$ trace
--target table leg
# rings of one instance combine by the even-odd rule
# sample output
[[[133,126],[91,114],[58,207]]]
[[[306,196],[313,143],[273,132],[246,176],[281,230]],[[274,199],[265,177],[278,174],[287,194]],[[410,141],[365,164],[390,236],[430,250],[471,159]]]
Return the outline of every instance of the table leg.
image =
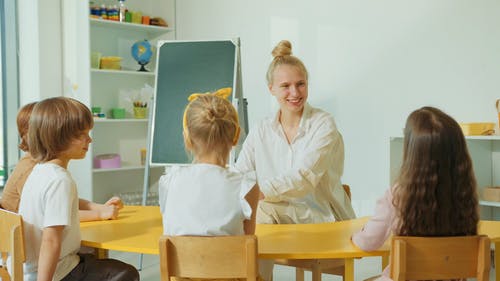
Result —
[[[383,255],[385,256],[381,256],[382,262],[382,271],[388,266],[389,262],[389,255]]]
[[[311,270],[312,274],[312,281],[321,281],[321,273],[322,275],[321,269],[318,263],[316,263],[312,268]],[[304,276],[303,274],[302,276]]]
[[[304,281],[304,269],[300,268],[296,268],[296,281]]]
[[[344,277],[343,281],[354,281],[354,259],[352,258],[346,258],[345,260]]]

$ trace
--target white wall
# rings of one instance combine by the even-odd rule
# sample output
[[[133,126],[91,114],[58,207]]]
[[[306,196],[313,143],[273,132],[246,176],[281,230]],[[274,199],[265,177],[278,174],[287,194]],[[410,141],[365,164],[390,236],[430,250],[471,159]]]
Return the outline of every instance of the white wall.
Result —
[[[500,37],[497,30],[500,25],[500,2],[455,0],[437,1],[395,1],[390,0],[368,1],[313,0],[309,1],[285,0],[266,1],[222,0],[207,1],[183,0],[177,2],[177,39],[187,40],[241,37],[244,96],[248,97],[250,127],[277,108],[267,90],[264,76],[271,58],[270,51],[280,39],[288,39],[292,42],[294,54],[303,59],[310,73],[309,102],[332,113],[344,137],[346,152],[344,182],[351,185],[355,207],[358,215],[370,214],[376,198],[389,186],[389,136],[401,135],[407,115],[413,110],[424,105],[438,106],[461,122],[497,121],[494,101],[500,96]]]
[[[18,0],[18,7],[19,60],[19,66],[20,104],[23,105],[30,102],[40,100],[49,97],[62,96],[62,44],[61,5],[60,0],[44,0],[42,4],[40,1],[24,0]]]

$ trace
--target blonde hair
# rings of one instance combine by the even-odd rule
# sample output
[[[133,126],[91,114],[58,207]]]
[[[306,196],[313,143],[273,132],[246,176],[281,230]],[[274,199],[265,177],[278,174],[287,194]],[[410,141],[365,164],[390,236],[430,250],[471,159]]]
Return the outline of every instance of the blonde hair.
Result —
[[[56,97],[54,98],[49,98],[39,102],[33,109],[29,123],[28,138],[28,142],[31,154],[35,160],[42,162],[49,161],[56,158],[71,145],[71,141],[79,137],[81,133],[93,127],[93,118],[91,113],[87,106],[80,102],[74,99],[63,97]]]
[[[19,133],[20,141],[21,141],[18,147],[25,152],[29,150],[29,146],[27,140],[27,135],[29,127],[29,123],[30,117],[34,107],[37,103],[38,102],[33,102],[23,106],[19,111],[16,118],[18,133]]]
[[[292,47],[291,43],[287,40],[281,40],[275,47],[272,52],[274,58],[270,64],[267,71],[266,78],[269,85],[273,84],[274,77],[274,73],[277,67],[283,65],[287,65],[297,67],[301,71],[302,71],[307,81],[308,79],[308,73],[306,68],[302,61],[298,58],[292,55]]]
[[[185,112],[185,136],[186,148],[192,152],[195,156],[205,154],[212,151],[218,155],[217,160],[221,163],[225,164],[227,160],[230,150],[237,140],[237,136],[239,132],[239,128],[237,112],[231,103],[226,99],[210,94],[205,94],[198,96],[187,105]]]

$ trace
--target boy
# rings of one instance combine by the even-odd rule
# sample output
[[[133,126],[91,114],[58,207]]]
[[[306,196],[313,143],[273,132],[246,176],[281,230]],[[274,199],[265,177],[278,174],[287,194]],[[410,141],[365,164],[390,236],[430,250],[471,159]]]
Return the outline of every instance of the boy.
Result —
[[[25,280],[51,281],[68,280],[139,280],[139,275],[136,269],[130,265],[113,259],[97,260],[90,255],[77,255],[80,247],[80,234],[78,210],[79,203],[76,185],[67,168],[70,160],[85,158],[91,139],[88,133],[93,126],[93,118],[91,113],[85,105],[73,99],[61,97],[47,99],[40,102],[34,107],[30,121],[28,135],[28,144],[33,158],[38,162],[26,181],[21,197],[19,212],[23,217],[26,248]]]

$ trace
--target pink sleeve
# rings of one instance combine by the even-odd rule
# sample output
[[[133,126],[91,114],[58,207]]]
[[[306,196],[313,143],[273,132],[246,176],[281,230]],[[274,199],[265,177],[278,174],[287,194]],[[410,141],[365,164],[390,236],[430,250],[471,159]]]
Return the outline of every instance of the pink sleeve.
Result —
[[[390,236],[394,219],[394,207],[392,204],[392,193],[390,188],[385,193],[383,197],[377,200],[376,206],[374,214],[362,229],[352,236],[352,241],[356,246],[365,251],[372,251],[381,247],[389,236]]]

